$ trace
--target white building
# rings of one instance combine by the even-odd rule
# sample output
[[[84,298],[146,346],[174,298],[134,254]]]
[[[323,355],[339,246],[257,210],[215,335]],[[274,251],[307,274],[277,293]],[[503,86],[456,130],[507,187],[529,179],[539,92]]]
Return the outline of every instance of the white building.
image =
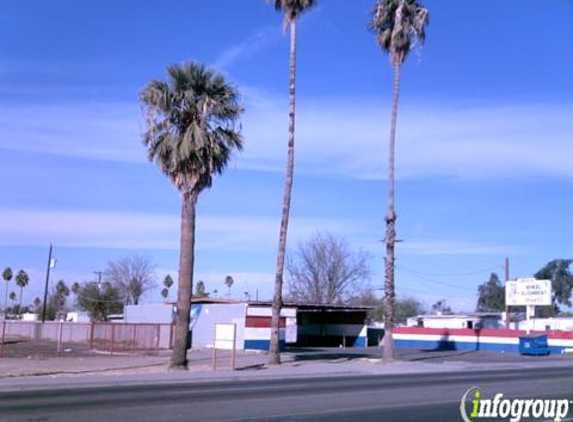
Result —
[[[573,331],[573,317],[553,317],[551,318],[533,318],[529,321],[520,321],[517,327],[521,330],[549,331]]]
[[[301,346],[339,346],[358,347],[366,345],[366,333],[365,320],[368,307],[349,307],[341,305],[307,304],[286,303],[281,310],[280,333],[280,345],[284,348],[287,344]],[[202,298],[193,300],[190,325],[193,347],[213,347],[216,324],[236,324],[236,349],[268,350],[270,345],[272,306],[271,302],[255,302]],[[129,305],[124,308],[125,323],[172,323],[175,317],[174,304],[156,304],[152,305]]]
[[[433,315],[420,315],[413,317],[407,319],[407,327],[442,328],[459,329],[497,329],[504,328],[504,321],[502,313],[472,313],[470,314]]]

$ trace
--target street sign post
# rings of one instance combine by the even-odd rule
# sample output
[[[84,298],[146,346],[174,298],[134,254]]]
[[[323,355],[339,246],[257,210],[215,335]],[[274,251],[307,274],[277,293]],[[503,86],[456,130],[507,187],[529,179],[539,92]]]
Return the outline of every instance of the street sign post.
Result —
[[[213,348],[213,370],[216,370],[217,364],[217,349],[226,350],[231,350],[231,366],[234,371],[235,367],[236,343],[236,324],[223,324],[217,323],[215,326],[215,332]]]

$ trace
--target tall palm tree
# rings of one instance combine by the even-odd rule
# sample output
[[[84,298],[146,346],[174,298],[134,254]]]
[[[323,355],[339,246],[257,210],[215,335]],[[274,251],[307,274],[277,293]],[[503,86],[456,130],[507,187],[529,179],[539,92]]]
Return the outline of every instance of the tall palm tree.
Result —
[[[297,21],[300,16],[317,4],[317,0],[267,0],[272,2],[277,11],[284,12],[283,29],[290,28],[289,98],[289,122],[288,153],[284,196],[278,248],[271,323],[271,338],[269,352],[269,365],[280,365],[279,334],[280,313],[282,305],[282,292],[286,245],[294,170],[295,115],[296,62],[297,34],[296,36]]]
[[[167,288],[163,288],[160,293],[161,293],[162,298],[163,296],[164,301],[166,301],[169,294],[169,290]]]
[[[42,303],[39,297],[36,297],[33,302],[34,305],[34,309],[37,314],[40,310],[40,306]]]
[[[8,302],[8,285],[11,280],[13,277],[13,272],[11,268],[10,267],[6,267],[3,271],[2,273],[2,277],[6,284],[5,285],[5,304],[4,309],[5,314],[7,314]]]
[[[206,188],[211,187],[214,175],[222,173],[230,160],[233,150],[242,150],[242,137],[236,124],[243,110],[240,104],[238,91],[226,82],[224,77],[200,64],[191,62],[181,65],[168,66],[168,82],[153,80],[148,84],[140,95],[140,100],[146,111],[147,131],[143,136],[143,142],[147,149],[149,161],[154,161],[179,191],[182,199],[181,220],[180,259],[176,325],[171,364],[173,369],[185,369],[187,365],[187,352],[193,279],[196,209],[199,194]]]
[[[224,284],[227,286],[228,290],[228,295],[230,298],[231,294],[231,288],[234,283],[234,280],[232,276],[228,275],[225,278]]]
[[[19,305],[19,314],[21,314],[22,307],[23,291],[24,287],[28,286],[29,281],[29,277],[27,273],[23,270],[20,270],[17,274],[15,278],[16,285],[20,288]]]
[[[65,312],[65,307],[67,299],[70,293],[70,290],[66,284],[64,280],[59,280],[55,287],[56,306],[57,308],[56,319],[61,321],[65,320],[66,315]]]
[[[386,246],[384,312],[385,334],[383,340],[384,350],[383,355],[386,360],[393,359],[394,352],[392,335],[391,331],[394,325],[395,305],[394,264],[394,257],[396,237],[395,224],[397,216],[395,210],[394,180],[395,160],[395,138],[399,96],[401,67],[412,48],[417,45],[421,45],[425,40],[425,29],[429,21],[428,11],[415,0],[382,0],[376,4],[368,27],[376,36],[379,47],[388,54],[394,73],[394,82],[393,103],[389,139],[389,190],[388,211],[386,217],[386,231],[385,242]]]
[[[164,288],[161,290],[161,294],[165,301],[166,301],[169,295],[169,290],[170,288],[173,284],[174,283],[172,278],[171,275],[167,274],[163,280],[163,284]]]
[[[78,282],[74,282],[71,287],[71,289],[70,289],[74,296],[73,309],[76,310],[78,302],[78,296],[80,289],[80,285]]]
[[[17,298],[17,296],[15,292],[10,292],[9,297],[12,303],[12,314],[14,315],[15,302]]]

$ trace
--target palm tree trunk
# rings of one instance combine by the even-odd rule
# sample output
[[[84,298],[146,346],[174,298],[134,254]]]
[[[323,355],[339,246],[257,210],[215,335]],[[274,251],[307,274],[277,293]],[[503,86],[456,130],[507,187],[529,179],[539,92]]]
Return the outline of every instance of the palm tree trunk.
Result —
[[[7,311],[8,307],[7,308],[8,300],[8,286],[9,280],[5,280],[5,304],[4,311],[5,315],[7,315]]]
[[[187,352],[189,341],[190,316],[193,280],[194,258],[195,230],[196,206],[198,194],[193,190],[182,193],[181,227],[179,277],[176,323],[174,333],[174,341],[170,367],[174,369],[182,370],[187,369]]]
[[[22,300],[23,290],[23,286],[21,286],[20,289],[19,303],[18,314],[21,315],[22,311]]]
[[[294,169],[295,116],[296,61],[296,20],[290,21],[290,65],[289,88],[289,126],[288,155],[286,173],[286,178],[281,221],[278,251],[272,311],[271,328],[271,334],[269,354],[269,365],[278,365],[281,363],[279,349],[280,317],[280,313],[282,305],[282,294],[283,278],[287,237]]]
[[[395,211],[395,138],[397,119],[398,106],[400,83],[400,64],[394,64],[394,82],[393,103],[389,141],[389,189],[388,212],[386,218],[386,235],[385,239],[386,247],[385,272],[385,292],[383,305],[384,315],[385,333],[383,339],[383,356],[384,360],[392,360],[394,357],[394,348],[392,330],[394,326],[395,312],[395,290],[394,275],[395,247],[396,237],[395,224],[397,217]]]

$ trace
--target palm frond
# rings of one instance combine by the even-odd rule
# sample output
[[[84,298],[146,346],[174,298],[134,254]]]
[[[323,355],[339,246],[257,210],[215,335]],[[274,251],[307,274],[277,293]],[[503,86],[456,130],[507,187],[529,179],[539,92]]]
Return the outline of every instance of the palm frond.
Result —
[[[392,64],[402,64],[412,49],[420,46],[424,43],[426,36],[425,31],[426,27],[429,23],[429,12],[415,0],[382,0],[377,3],[372,13],[372,18],[368,26],[369,30],[376,35],[377,41],[382,50],[388,53]]]
[[[168,81],[151,81],[140,94],[140,100],[146,116],[147,130],[143,136],[143,143],[147,148],[148,158],[157,163],[160,168],[180,190],[191,189],[201,190],[211,185],[213,175],[222,173],[228,164],[233,152],[242,148],[242,136],[237,127],[237,123],[243,111],[237,90],[225,81],[224,77],[208,69],[204,65],[192,63],[168,66]]]
[[[284,17],[283,26],[285,30],[289,23],[298,19],[303,13],[316,6],[319,0],[266,0],[273,3],[276,11],[280,12],[284,12]]]

